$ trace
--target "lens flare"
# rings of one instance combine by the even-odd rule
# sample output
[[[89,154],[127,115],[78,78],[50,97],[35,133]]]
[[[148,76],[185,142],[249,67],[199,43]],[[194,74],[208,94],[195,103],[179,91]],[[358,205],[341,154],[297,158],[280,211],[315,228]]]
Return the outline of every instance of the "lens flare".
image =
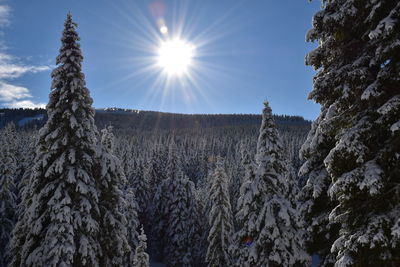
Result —
[[[186,41],[185,41],[178,38],[162,42],[158,51],[158,66],[162,68],[168,75],[175,76],[180,76],[185,73],[187,73],[191,65],[194,54],[194,46]]]
[[[161,26],[160,28],[160,32],[164,35],[166,35],[168,32],[168,28],[165,26]]]

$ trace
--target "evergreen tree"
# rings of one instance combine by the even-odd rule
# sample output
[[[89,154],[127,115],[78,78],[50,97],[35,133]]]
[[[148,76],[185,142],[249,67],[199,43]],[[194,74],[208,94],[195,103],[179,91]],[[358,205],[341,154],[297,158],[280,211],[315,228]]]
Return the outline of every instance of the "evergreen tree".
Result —
[[[150,199],[149,190],[149,186],[147,178],[144,174],[143,169],[143,163],[138,160],[131,160],[129,169],[128,178],[128,187],[132,192],[135,197],[138,206],[138,210],[137,210],[140,221],[143,223],[147,220],[146,215],[147,210],[148,212],[148,202]]]
[[[16,220],[16,207],[17,209],[15,190],[15,185],[14,181],[17,173],[17,163],[14,152],[15,152],[15,144],[14,140],[15,136],[15,128],[11,125],[7,125],[3,132],[0,132],[0,267],[7,266],[8,262],[7,258],[9,243],[11,237],[11,233],[14,227]]]
[[[299,234],[296,221],[298,217],[296,215],[295,207],[291,201],[292,196],[289,194],[292,190],[293,181],[289,181],[288,168],[287,163],[283,156],[283,150],[279,136],[272,115],[272,111],[267,102],[264,102],[263,117],[258,140],[256,159],[257,168],[255,186],[256,190],[255,199],[260,201],[261,209],[257,218],[255,228],[260,231],[257,236],[254,246],[258,259],[258,264],[265,266],[284,266],[305,265],[309,263],[308,255],[304,252]]]
[[[138,205],[136,201],[134,193],[132,189],[128,188],[125,192],[125,201],[126,203],[124,213],[126,217],[127,223],[126,227],[127,229],[127,240],[130,247],[130,251],[126,254],[124,266],[131,267],[137,267],[134,265],[135,249],[139,244],[139,235],[137,231],[139,226],[138,213]]]
[[[155,196],[154,203],[156,204],[154,218],[155,235],[157,239],[162,259],[166,262],[168,266],[192,266],[195,264],[196,252],[192,244],[201,239],[197,236],[198,232],[196,221],[196,203],[195,198],[194,185],[183,173],[179,168],[181,161],[177,154],[177,148],[175,142],[170,143],[166,173],[168,174],[168,178],[163,180],[157,189]]]
[[[166,177],[169,178],[176,178],[177,175],[181,170],[180,166],[182,165],[181,157],[179,157],[179,153],[178,148],[174,140],[172,140],[169,144],[168,159],[166,169]]]
[[[158,184],[155,184],[156,190],[153,197],[152,204],[151,214],[153,225],[152,230],[153,244],[161,257],[167,255],[165,251],[167,246],[168,226],[168,220],[170,213],[170,206],[173,201],[172,200],[176,184],[175,181],[180,172],[179,165],[180,160],[177,154],[177,148],[175,142],[170,142],[169,147],[168,160],[165,168],[161,177],[166,177],[158,181]]]
[[[32,167],[34,164],[35,153],[35,149],[37,141],[37,132],[35,131],[31,133],[30,139],[29,148],[24,156],[25,171],[18,186],[19,197],[19,201],[17,209],[17,220],[16,224],[12,233],[12,238],[10,244],[10,249],[9,256],[11,261],[9,266],[20,266],[20,258],[21,248],[25,242],[25,238],[28,218],[29,212],[25,212],[27,208],[30,204],[32,199],[32,193],[30,184],[32,175]]]
[[[167,184],[170,180],[165,178],[157,187],[152,200],[152,204],[150,212],[150,216],[152,224],[150,227],[151,239],[149,240],[152,251],[154,251],[155,256],[158,260],[162,260],[163,256],[163,249],[165,246],[166,224],[166,219],[168,215],[167,208],[167,203],[166,199],[168,195],[168,193],[172,194],[172,192],[166,190]]]
[[[231,266],[232,261],[229,248],[232,243],[233,225],[232,213],[228,188],[228,178],[224,168],[222,159],[218,157],[215,171],[213,172],[211,189],[210,194],[210,198],[212,207],[209,216],[210,231],[208,237],[209,244],[206,257],[206,261],[210,267],[227,266]]]
[[[229,180],[228,185],[229,183],[229,191],[231,206],[232,207],[234,211],[236,211],[237,203],[238,200],[240,195],[240,188],[242,184],[242,180],[245,175],[244,172],[245,172],[242,165],[239,160],[234,159],[236,160],[231,161],[229,165],[227,165],[226,170]]]
[[[249,257],[243,266],[283,266],[306,265],[308,262],[308,257],[301,248],[302,244],[299,236],[296,222],[297,216],[288,194],[292,190],[290,187],[292,183],[287,180],[288,176],[287,174],[288,170],[286,163],[283,157],[283,149],[273,119],[271,109],[266,101],[264,106],[261,126],[257,146],[256,162],[257,166],[255,179],[248,194],[250,200],[246,200],[247,206],[250,211],[247,215],[249,221],[245,222],[249,235],[247,243],[248,247],[248,254],[244,253],[244,257]]]
[[[400,262],[400,196],[399,192],[400,176],[400,163],[399,159],[400,145],[400,94],[398,88],[400,88],[400,2],[389,0],[374,1],[324,0],[321,11],[314,16],[312,29],[306,38],[311,41],[318,40],[320,45],[306,57],[306,63],[319,70],[314,79],[314,87],[309,97],[321,105],[321,113],[308,138],[304,155],[307,160],[305,168],[307,172],[313,174],[309,179],[309,185],[325,191],[337,201],[329,216],[330,221],[341,225],[338,239],[333,243],[332,250],[336,255],[336,266],[398,266]],[[325,205],[325,203],[317,203],[313,205]],[[318,220],[318,213],[314,217]]]
[[[154,148],[147,167],[145,170],[145,178],[148,182],[150,203],[148,205],[148,219],[147,226],[145,223],[145,229],[149,229],[148,242],[150,250],[153,251],[158,259],[162,253],[162,238],[163,226],[161,225],[163,222],[162,216],[163,212],[163,204],[164,190],[161,185],[166,178],[166,166],[165,157],[164,153],[157,149]]]
[[[102,249],[102,253],[100,262],[102,266],[122,266],[125,256],[131,249],[135,249],[129,247],[127,238],[126,219],[125,215],[122,213],[125,209],[126,204],[123,197],[123,188],[126,182],[126,179],[119,161],[113,154],[114,144],[114,138],[111,125],[107,128],[102,130],[101,143],[97,151],[96,170],[94,174],[101,183],[100,188],[99,203],[99,207],[101,219],[99,225],[101,230],[100,243]]]
[[[20,200],[17,211],[18,217],[16,224],[12,233],[12,238],[10,244],[10,251],[9,255],[10,259],[10,266],[20,266],[22,249],[24,245],[28,228],[29,213],[26,209],[31,205],[32,197],[31,183],[32,173],[32,168],[27,168],[19,184]],[[31,145],[33,151],[31,156],[26,158],[29,160],[30,166],[33,166],[35,155],[33,148],[38,141],[34,137]]]
[[[145,171],[146,178],[149,183],[149,187],[151,190],[151,194],[153,197],[157,187],[157,185],[161,184],[161,180],[162,181],[167,178],[167,175],[165,171],[167,167],[167,157],[164,153],[163,151],[158,150],[154,150],[147,168]]]
[[[141,229],[141,233],[139,236],[139,243],[137,247],[136,247],[134,260],[133,262],[133,266],[138,267],[149,267],[149,256],[146,252],[147,245],[146,243],[147,239],[145,234],[144,233],[143,226]]]
[[[206,265],[205,261],[208,244],[208,240],[207,239],[209,230],[208,217],[208,210],[206,207],[206,203],[209,196],[207,191],[203,188],[195,190],[195,213],[194,224],[195,222],[194,228],[197,230],[194,232],[195,238],[194,236],[194,241],[196,245],[193,247],[193,251],[195,262],[194,266],[202,267]]]
[[[193,245],[196,241],[196,234],[197,230],[195,221],[196,217],[194,193],[194,184],[185,177],[183,173],[179,172],[178,176],[174,178],[169,178],[164,182],[168,184],[172,191],[167,192],[172,195],[166,199],[166,209],[165,224],[166,228],[164,248],[164,256],[166,259],[168,266],[178,267],[179,266],[184,266],[188,267],[194,265],[194,258],[195,258]]]
[[[321,132],[318,126],[321,120],[321,116],[317,120],[313,122],[312,127],[306,141],[303,145],[300,151],[300,158],[307,159],[299,171],[299,175],[307,178],[306,183],[300,192],[299,198],[301,203],[300,210],[303,226],[306,230],[305,244],[308,252],[318,256],[320,262],[319,266],[333,266],[335,262],[335,257],[331,252],[331,246],[338,236],[340,225],[329,220],[329,214],[336,204],[328,195],[328,190],[331,185],[331,180],[325,168],[323,160],[328,155],[329,151],[327,144],[333,145],[335,141],[328,137]]]
[[[257,262],[251,262],[251,258],[249,256],[249,247],[252,245],[253,239],[250,232],[250,225],[254,225],[257,217],[255,202],[253,200],[254,195],[253,186],[255,175],[254,164],[251,159],[249,154],[245,151],[243,151],[242,162],[243,167],[245,170],[245,177],[243,178],[243,182],[240,189],[240,196],[238,200],[236,217],[235,218],[238,225],[238,230],[234,236],[234,244],[232,247],[235,265],[241,267],[250,266],[254,266]]]
[[[18,216],[22,214],[23,208],[23,204],[21,204],[25,190],[29,190],[27,187],[30,177],[32,173],[32,169],[35,153],[34,154],[37,134],[36,130],[33,132],[28,132],[25,137],[21,138],[22,140],[19,147],[21,151],[20,153],[21,157],[20,162],[19,175],[20,177],[18,182],[16,182],[17,190],[18,196],[17,194],[18,202]]]
[[[88,90],[85,86],[84,75],[81,71],[81,63],[83,59],[80,49],[78,33],[75,31],[76,25],[68,13],[64,26],[61,49],[57,61],[58,67],[52,72],[53,82],[49,102],[47,106],[48,120],[45,125],[40,131],[36,148],[36,153],[30,185],[27,207],[22,217],[25,222],[19,226],[19,236],[15,236],[12,266],[98,266],[101,253],[100,243],[98,239],[100,215],[98,203],[99,193],[98,184],[94,177],[93,172],[96,144],[96,128],[94,124],[94,111],[91,106],[92,102]]]

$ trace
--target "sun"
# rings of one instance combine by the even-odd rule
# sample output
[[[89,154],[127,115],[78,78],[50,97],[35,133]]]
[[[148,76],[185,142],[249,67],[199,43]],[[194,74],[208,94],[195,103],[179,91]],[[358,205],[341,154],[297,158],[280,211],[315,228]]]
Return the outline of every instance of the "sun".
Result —
[[[192,64],[194,53],[195,48],[192,44],[184,40],[177,38],[169,40],[163,41],[160,45],[158,51],[158,55],[157,62],[159,67],[161,67],[164,72],[170,76],[180,76],[187,73]]]

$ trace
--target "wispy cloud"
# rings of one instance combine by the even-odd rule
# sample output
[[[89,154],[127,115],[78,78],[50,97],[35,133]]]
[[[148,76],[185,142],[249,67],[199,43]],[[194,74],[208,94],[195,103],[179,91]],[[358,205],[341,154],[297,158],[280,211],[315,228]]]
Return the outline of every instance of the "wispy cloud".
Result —
[[[10,17],[10,8],[8,6],[4,5],[0,5],[0,27],[3,27],[9,25],[10,21],[9,19]]]
[[[27,98],[31,98],[32,96],[27,88],[13,85],[5,83],[0,81],[0,101],[3,102],[14,102],[21,99]]]
[[[36,103],[28,99],[33,97],[32,96],[27,88],[13,85],[3,82],[0,81],[0,102],[1,104],[2,102],[5,107],[13,107],[18,108],[22,107],[29,108],[39,107],[43,107],[46,106],[42,103]]]
[[[7,107],[14,107],[18,108],[23,107],[28,108],[39,107],[43,107],[44,103],[36,103],[31,100],[33,98],[28,88],[12,84],[14,79],[18,78],[27,73],[34,73],[49,70],[50,66],[35,66],[25,63],[19,59],[7,53],[3,43],[0,47],[0,106]],[[10,8],[5,5],[0,5],[0,29],[10,24]]]
[[[15,63],[15,58],[10,55],[3,53],[0,52],[0,79],[10,79],[17,78],[28,72],[34,73],[42,71],[45,71],[51,69],[47,66],[37,66],[25,65],[22,63]]]

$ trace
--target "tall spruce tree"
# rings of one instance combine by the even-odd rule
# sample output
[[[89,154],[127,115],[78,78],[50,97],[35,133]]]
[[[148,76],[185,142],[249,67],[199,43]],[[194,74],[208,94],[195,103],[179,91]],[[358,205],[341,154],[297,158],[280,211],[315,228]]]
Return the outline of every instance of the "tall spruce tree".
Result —
[[[8,252],[11,233],[15,225],[17,214],[16,210],[17,206],[16,201],[17,201],[15,181],[17,173],[17,161],[14,153],[15,149],[15,128],[11,125],[7,125],[5,129],[0,134],[0,266],[3,267],[7,266],[8,262]]]
[[[188,267],[193,266],[195,257],[193,244],[196,243],[196,212],[195,207],[196,207],[194,191],[194,185],[180,170],[175,178],[168,178],[165,182],[172,191],[166,192],[172,196],[165,199],[166,203],[166,226],[164,256],[168,266],[183,266]]]
[[[283,266],[306,265],[309,259],[307,255],[302,248],[302,244],[298,234],[296,212],[288,194],[292,190],[291,185],[294,184],[286,179],[289,177],[287,164],[283,156],[283,151],[280,138],[277,131],[268,102],[265,102],[262,117],[262,121],[257,146],[256,162],[257,166],[256,175],[256,179],[254,183],[256,192],[254,199],[260,203],[260,210],[253,229],[258,231],[253,249],[257,256],[257,263],[261,266]]]
[[[331,185],[331,179],[327,172],[323,161],[329,152],[329,146],[332,147],[334,143],[334,140],[323,134],[319,128],[322,115],[317,120],[313,122],[312,126],[307,138],[300,151],[300,158],[306,160],[299,171],[299,175],[307,177],[306,185],[301,189],[299,198],[301,203],[299,210],[306,230],[305,241],[305,246],[308,252],[318,257],[319,265],[328,267],[334,265],[335,261],[335,256],[330,252],[333,242],[337,239],[340,227],[338,223],[329,220],[329,215],[331,211],[336,205],[336,201],[331,199],[328,194],[328,190]]]
[[[144,222],[145,224],[145,228],[149,230],[147,237],[148,237],[148,242],[149,248],[157,258],[161,257],[163,229],[164,229],[162,225],[163,221],[162,217],[163,211],[163,203],[162,199],[164,196],[164,191],[162,187],[162,183],[166,178],[166,166],[167,164],[165,158],[166,158],[165,154],[160,149],[154,148],[148,164],[144,174],[148,184],[149,191],[148,216],[147,215],[148,222]]]
[[[206,207],[206,198],[208,199],[209,195],[207,191],[203,188],[197,188],[194,193],[195,201],[195,206],[194,210],[195,210],[194,220],[195,226],[194,224],[195,230],[194,235],[195,235],[194,239],[196,244],[193,248],[193,252],[195,260],[194,266],[202,267],[206,265],[205,261],[208,244],[208,240],[207,240],[209,228],[208,219],[208,210]]]
[[[240,195],[238,200],[236,217],[235,218],[238,225],[238,230],[234,236],[234,244],[232,247],[232,253],[234,256],[234,260],[235,266],[245,267],[249,266],[253,266],[257,263],[251,261],[249,254],[249,249],[253,241],[249,230],[251,225],[254,225],[257,217],[255,202],[253,200],[254,194],[253,185],[255,178],[254,164],[247,151],[243,151],[242,160],[242,164],[245,171],[245,177],[243,178],[243,182],[240,188]]]
[[[65,21],[60,52],[56,62],[58,66],[52,73],[53,82],[49,102],[47,106],[48,120],[39,133],[30,187],[30,200],[22,218],[27,222],[19,229],[24,235],[24,240],[16,240],[14,250],[12,266],[98,266],[101,253],[100,243],[98,239],[99,233],[100,212],[98,204],[99,194],[98,183],[93,175],[93,171],[97,139],[97,132],[94,123],[94,111],[91,106],[92,102],[88,90],[85,86],[84,75],[81,71],[81,64],[83,59],[78,41],[79,37],[75,29],[77,25],[72,21],[72,17],[69,13]]]
[[[33,132],[29,132],[22,134],[23,136],[19,146],[21,151],[21,155],[19,172],[20,177],[18,183],[16,183],[17,188],[18,188],[17,192],[18,204],[18,216],[22,214],[23,208],[22,200],[25,193],[24,191],[29,190],[27,184],[28,186],[29,181],[32,171],[32,169],[35,153],[34,154],[37,134],[37,130]]]
[[[298,230],[296,220],[297,218],[294,206],[288,193],[292,191],[290,187],[293,183],[286,179],[291,176],[287,175],[288,169],[283,156],[283,152],[281,142],[272,116],[272,112],[267,102],[265,102],[264,106],[261,126],[257,146],[256,162],[257,168],[254,182],[251,186],[251,193],[248,193],[249,199],[245,209],[250,209],[247,213],[248,221],[244,223],[249,235],[244,241],[249,248],[242,248],[249,250],[244,254],[245,260],[243,266],[284,266],[307,265],[309,258],[302,248],[302,241],[298,235]]]
[[[121,166],[120,162],[117,157],[113,155],[114,143],[114,137],[111,126],[102,130],[101,143],[97,151],[97,155],[94,175],[100,183],[99,207],[101,219],[99,223],[99,228],[101,229],[100,242],[102,253],[100,263],[103,266],[111,267],[112,266],[121,266],[125,263],[125,255],[131,250],[136,249],[129,247],[127,237],[128,233],[126,228],[127,222],[125,215],[123,213],[127,204],[124,198],[123,189],[126,183],[126,179]],[[134,220],[138,218],[129,218]]]
[[[152,201],[151,215],[153,224],[151,231],[152,231],[152,245],[154,246],[160,257],[164,257],[167,255],[166,250],[168,246],[168,220],[170,213],[170,206],[172,202],[173,195],[176,185],[176,180],[180,172],[179,165],[180,160],[177,153],[178,153],[175,142],[170,142],[169,147],[168,160],[162,174],[157,174],[163,179],[158,178],[158,182],[154,185],[156,189]],[[155,159],[154,154],[152,159]],[[153,165],[154,167],[158,165]]]
[[[314,79],[314,87],[309,97],[321,105],[321,113],[309,135],[303,154],[307,161],[303,167],[310,176],[308,184],[320,191],[326,192],[338,202],[329,215],[330,220],[341,225],[339,237],[333,244],[332,252],[336,254],[335,266],[396,266],[400,265],[400,138],[400,2],[391,0],[369,1],[336,0],[332,1],[324,0],[321,11],[314,16],[313,25],[306,38],[311,41],[318,40],[320,46],[306,56],[306,63],[319,70]],[[318,222],[321,211],[313,215]],[[326,204],[319,201],[314,206]]]
[[[134,192],[131,188],[127,188],[124,193],[124,197],[126,205],[125,204],[124,214],[126,218],[127,222],[126,229],[127,227],[127,241],[130,247],[130,251],[126,254],[125,258],[125,262],[124,267],[135,267],[134,262],[135,253],[135,249],[139,244],[139,239],[138,229],[139,225],[138,214],[138,205],[135,197]]]
[[[129,171],[127,175],[128,181],[128,186],[129,190],[131,190],[134,195],[137,202],[138,208],[137,212],[140,220],[143,225],[147,221],[148,203],[150,199],[149,192],[149,186],[147,178],[144,174],[143,169],[143,164],[140,160],[136,159],[131,159],[129,166]]]
[[[22,229],[27,229],[26,226],[27,220],[25,211],[27,207],[28,207],[32,197],[30,185],[30,181],[32,174],[32,167],[34,164],[35,153],[35,149],[37,141],[37,133],[36,128],[34,131],[28,132],[20,132],[18,133],[25,136],[21,139],[25,139],[23,143],[20,143],[20,149],[22,149],[22,154],[23,160],[20,161],[23,166],[23,173],[21,178],[17,186],[18,188],[17,193],[18,191],[17,199],[18,201],[16,213],[17,215],[16,219],[16,223],[12,233],[12,238],[10,244],[8,257],[10,261],[9,266],[19,266],[19,263],[15,264],[14,260],[19,260],[21,256],[18,256],[25,241],[25,236],[26,232]]]
[[[230,247],[232,244],[232,236],[234,231],[233,224],[232,211],[230,201],[228,186],[228,178],[225,171],[222,158],[218,157],[215,170],[214,171],[212,177],[210,192],[211,209],[209,215],[209,221],[210,229],[208,237],[209,244],[206,257],[206,261],[210,267],[227,266],[232,266],[232,258],[230,254]]]
[[[12,233],[12,238],[10,244],[9,256],[10,262],[9,266],[21,266],[21,258],[22,248],[24,245],[27,232],[29,226],[28,225],[29,213],[27,209],[31,204],[32,199],[31,180],[33,172],[31,167],[27,167],[20,182],[19,187],[20,200],[17,211],[18,216],[17,221]],[[32,155],[26,155],[25,159],[28,166],[33,166],[35,157],[35,150],[34,148],[37,142],[37,137],[35,132],[34,138],[32,138],[30,146],[30,150]]]

